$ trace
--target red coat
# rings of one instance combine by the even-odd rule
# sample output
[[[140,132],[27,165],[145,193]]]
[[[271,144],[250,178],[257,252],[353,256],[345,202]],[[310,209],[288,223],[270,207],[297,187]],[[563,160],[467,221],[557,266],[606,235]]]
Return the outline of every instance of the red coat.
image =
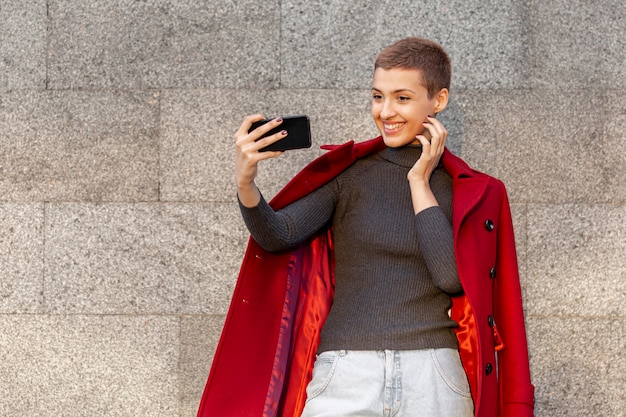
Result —
[[[198,417],[298,417],[304,405],[306,384],[310,380],[321,328],[332,302],[334,284],[331,231],[324,230],[291,252],[268,253],[250,239],[226,320],[198,412]],[[463,366],[468,376],[477,417],[528,417],[533,415],[533,387],[530,380],[529,362],[511,214],[504,185],[498,180],[473,170],[464,162],[446,150],[442,158],[443,165],[452,178],[453,205],[452,216],[456,260],[464,295],[453,298],[452,318],[460,324],[456,330]],[[351,142],[337,146],[305,167],[270,203],[277,210],[323,185],[358,159],[385,148],[381,137],[357,144]]]

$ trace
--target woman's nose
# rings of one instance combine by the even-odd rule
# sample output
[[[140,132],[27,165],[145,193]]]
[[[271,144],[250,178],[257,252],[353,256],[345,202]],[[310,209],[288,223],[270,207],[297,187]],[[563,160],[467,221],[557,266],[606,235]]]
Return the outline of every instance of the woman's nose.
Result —
[[[392,104],[388,102],[384,102],[382,106],[380,115],[382,119],[387,119],[395,115],[395,109],[394,109]]]

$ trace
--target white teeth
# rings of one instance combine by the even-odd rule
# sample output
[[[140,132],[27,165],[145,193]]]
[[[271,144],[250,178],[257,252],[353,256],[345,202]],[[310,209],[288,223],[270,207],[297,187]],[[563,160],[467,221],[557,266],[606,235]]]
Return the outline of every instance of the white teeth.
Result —
[[[398,128],[402,126],[402,123],[397,123],[393,124],[384,124],[385,129],[389,130],[393,130]]]

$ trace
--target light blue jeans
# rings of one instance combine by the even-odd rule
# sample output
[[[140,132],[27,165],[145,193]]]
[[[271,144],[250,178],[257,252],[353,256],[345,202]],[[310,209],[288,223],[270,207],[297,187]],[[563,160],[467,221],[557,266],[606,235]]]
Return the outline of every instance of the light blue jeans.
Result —
[[[453,349],[425,349],[427,350],[397,351],[390,350],[380,351],[337,351],[323,352],[318,356],[314,366],[312,380],[307,387],[307,401],[301,417],[392,417],[472,417],[474,408],[466,375],[462,367],[458,352]]]

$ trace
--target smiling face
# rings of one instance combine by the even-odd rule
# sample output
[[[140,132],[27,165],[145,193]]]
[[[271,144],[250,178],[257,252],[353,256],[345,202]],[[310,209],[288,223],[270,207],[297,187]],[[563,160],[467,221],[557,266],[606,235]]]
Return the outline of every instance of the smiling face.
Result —
[[[447,98],[447,89],[443,89],[431,98],[428,97],[428,91],[422,84],[422,74],[420,70],[399,68],[384,69],[379,67],[375,69],[372,85],[372,116],[387,146],[392,147],[399,147],[413,143],[421,143],[416,139],[416,135],[422,134],[425,128],[423,123],[427,121],[427,117],[441,110],[439,101],[444,90]]]

